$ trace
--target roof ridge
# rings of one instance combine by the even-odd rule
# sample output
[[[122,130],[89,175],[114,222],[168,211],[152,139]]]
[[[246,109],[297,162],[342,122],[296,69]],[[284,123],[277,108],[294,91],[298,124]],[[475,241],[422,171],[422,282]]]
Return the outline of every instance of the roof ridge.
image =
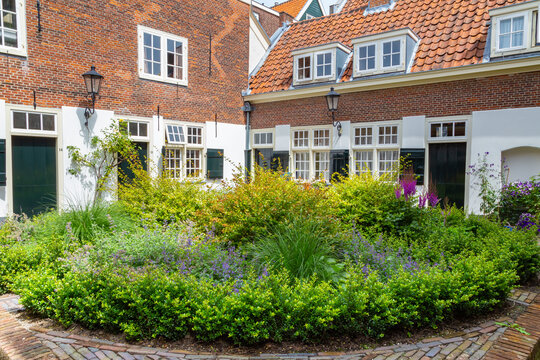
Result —
[[[361,7],[348,10],[343,12],[335,13],[309,19],[302,20],[300,21],[295,21],[289,25],[294,26],[300,24],[304,24],[308,22],[313,22],[325,20],[334,17],[338,18],[337,17],[356,12],[360,12],[360,11],[364,12],[367,7],[368,6],[365,6]],[[292,0],[287,0],[290,1],[294,1]]]

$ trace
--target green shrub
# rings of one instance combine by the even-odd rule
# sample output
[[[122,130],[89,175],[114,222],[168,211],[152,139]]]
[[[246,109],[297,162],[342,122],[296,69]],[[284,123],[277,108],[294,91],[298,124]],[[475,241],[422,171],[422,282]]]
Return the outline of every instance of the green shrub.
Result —
[[[177,221],[195,220],[195,214],[206,206],[206,204],[213,195],[213,191],[207,188],[201,181],[193,180],[179,181],[176,179],[168,177],[164,174],[157,176],[152,176],[141,168],[134,167],[135,178],[130,182],[120,183],[118,192],[120,201],[135,221],[142,221],[147,224]]]
[[[197,221],[202,228],[213,226],[217,236],[224,241],[230,241],[234,244],[240,244],[253,241],[260,234],[266,233],[278,224],[289,221],[293,217],[302,219],[309,217],[330,220],[333,214],[327,198],[325,189],[317,189],[308,184],[299,184],[281,173],[256,167],[251,182],[245,182],[241,175],[237,174],[232,182],[226,185],[225,190],[211,199],[207,211],[201,214]]]
[[[329,233],[327,224],[317,219],[295,219],[288,223],[284,223],[277,225],[259,239],[252,247],[252,252],[255,262],[260,268],[284,269],[295,278],[309,278],[313,276],[323,280],[338,280],[343,274],[342,265],[338,264],[334,255],[335,251],[333,246],[335,234]]]
[[[540,180],[533,180],[525,182],[516,182],[504,186],[501,193],[500,210],[500,214],[501,220],[509,223],[514,226],[518,221],[522,213],[529,213],[533,215],[540,215]]]

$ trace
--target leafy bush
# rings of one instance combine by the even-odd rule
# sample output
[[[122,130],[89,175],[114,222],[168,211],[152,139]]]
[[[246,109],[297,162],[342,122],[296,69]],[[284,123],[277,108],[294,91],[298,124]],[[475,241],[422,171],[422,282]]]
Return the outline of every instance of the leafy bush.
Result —
[[[309,278],[313,276],[323,280],[338,280],[343,274],[343,268],[334,257],[334,251],[333,247],[335,240],[328,232],[327,226],[319,220],[311,219],[300,220],[296,219],[288,223],[280,224],[271,229],[254,244],[252,251],[255,263],[259,264],[260,268],[284,269],[295,278]]]
[[[281,173],[256,167],[251,182],[246,182],[238,173],[230,184],[226,184],[224,191],[212,198],[205,213],[201,212],[198,221],[201,227],[213,226],[217,236],[224,241],[230,241],[234,244],[240,244],[253,241],[260,234],[266,233],[278,224],[289,221],[292,217],[304,219],[309,217],[330,220],[333,214],[326,195],[326,190],[312,187],[309,183],[299,184]]]
[[[528,213],[533,215],[540,215],[540,180],[534,180],[526,182],[516,182],[503,186],[500,205],[500,212],[501,220],[509,223],[512,225],[516,225],[522,213]]]
[[[195,214],[203,209],[213,194],[211,190],[206,188],[202,182],[195,180],[178,181],[163,174],[156,176],[152,176],[146,171],[142,167],[133,165],[131,168],[135,175],[134,179],[129,182],[120,183],[118,192],[120,201],[133,219],[149,224],[175,221],[176,222],[190,220],[195,220]]]

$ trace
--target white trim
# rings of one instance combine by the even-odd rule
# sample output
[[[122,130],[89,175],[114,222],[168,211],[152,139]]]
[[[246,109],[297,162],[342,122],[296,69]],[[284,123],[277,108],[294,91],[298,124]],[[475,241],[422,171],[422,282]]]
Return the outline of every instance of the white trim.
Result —
[[[27,40],[26,17],[26,7],[25,0],[16,0],[16,20],[17,26],[16,30],[17,36],[17,48],[12,47],[8,46],[0,45],[0,53],[3,53],[16,56],[26,57],[28,56],[27,49]]]
[[[314,53],[313,56],[313,68],[314,72],[313,74],[313,78],[318,81],[325,80],[330,80],[335,78],[335,76],[336,52],[331,50],[325,50],[323,51],[319,51]],[[329,75],[325,75],[319,76],[317,74],[317,68],[318,64],[317,60],[317,56],[323,54],[321,55],[330,54],[330,69],[331,71]]]
[[[296,56],[293,58],[294,64],[293,68],[294,72],[294,83],[301,83],[308,82],[312,81],[313,77],[313,54],[311,53],[309,54],[304,54]],[[304,77],[303,79],[299,79],[298,76],[299,67],[298,66],[298,61],[303,58],[310,58],[310,76],[308,77]],[[306,69],[305,64],[304,62],[304,66],[303,69]]]
[[[489,10],[490,17],[500,16],[500,15],[519,12],[519,11],[532,10],[538,9],[540,6],[540,0],[534,1],[528,1],[517,4],[513,4]]]
[[[296,49],[291,51],[291,55],[295,56],[298,55],[306,54],[323,51],[326,50],[332,50],[338,48],[348,54],[349,53],[351,52],[351,49],[339,42],[330,42],[332,43],[327,43],[320,45],[307,47]]]
[[[382,33],[372,34],[358,37],[351,39],[351,44],[354,45],[362,43],[372,42],[382,40],[389,38],[396,38],[400,36],[409,36],[417,42],[421,39],[409,28],[403,28],[403,29],[387,31]]]
[[[153,29],[140,25],[137,26],[138,40],[138,55],[139,77],[144,79],[175,84],[184,86],[188,86],[188,67],[189,63],[188,58],[188,50],[189,48],[188,39],[180,36]],[[160,56],[161,76],[145,73],[144,68],[144,33],[148,33],[153,35],[160,36],[160,49],[161,53]],[[175,79],[167,77],[167,40],[178,41],[182,43],[182,79]]]
[[[492,40],[492,56],[500,55],[505,54],[516,52],[520,52],[525,49],[533,47],[530,43],[532,25],[531,16],[531,12],[520,12],[508,14],[494,18],[494,28]],[[510,42],[510,47],[501,49],[500,46],[500,31],[501,21],[511,19],[517,18],[518,17],[523,17],[524,21],[523,28],[523,41],[522,45],[513,47]],[[508,34],[512,34],[512,30],[511,32]],[[511,36],[510,39],[511,42]]]
[[[405,65],[406,45],[406,35],[401,35],[393,37],[386,36],[377,40],[372,37],[368,37],[370,41],[359,41],[359,39],[354,42],[353,69],[353,77],[357,77],[392,72],[405,71],[406,69]],[[385,43],[391,43],[395,41],[400,41],[400,60],[398,65],[389,66],[385,67],[383,63],[384,55],[383,51]],[[375,45],[375,69],[361,70],[359,68],[359,47]]]
[[[150,143],[151,133],[151,123],[150,119],[137,117],[116,115],[115,118],[118,123],[121,120],[126,122],[128,127],[127,128],[127,134],[130,139],[135,142],[143,142]],[[129,129],[129,123],[136,123],[138,124],[143,123],[147,125],[147,136],[132,136]]]
[[[271,14],[279,17],[279,12],[276,11],[263,5],[256,2],[257,1],[245,0],[237,0],[239,1],[249,5],[251,5],[267,12]]]
[[[270,128],[268,129],[262,129],[252,130],[251,133],[251,139],[252,147],[255,148],[272,148],[274,147],[275,139],[275,128]],[[257,144],[255,141],[255,135],[258,134],[271,134],[272,136],[272,141],[271,143],[261,144]]]

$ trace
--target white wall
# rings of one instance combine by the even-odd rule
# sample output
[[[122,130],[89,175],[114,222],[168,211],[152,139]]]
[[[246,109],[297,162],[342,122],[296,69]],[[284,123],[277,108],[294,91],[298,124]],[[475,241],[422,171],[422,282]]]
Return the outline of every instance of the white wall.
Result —
[[[512,149],[502,152],[503,163],[505,166],[504,172],[508,182],[525,181],[530,179],[531,177],[540,175],[540,148],[526,147],[520,147],[518,148]]]
[[[274,149],[276,151],[290,151],[291,143],[291,134],[290,125],[277,125],[275,128],[275,139],[274,144],[275,142]]]
[[[259,63],[269,46],[270,45],[259,27],[251,17],[250,18],[249,45],[249,73],[251,73]]]
[[[346,150],[350,148],[351,130],[351,125],[350,121],[341,121],[342,132],[340,136],[338,132],[337,127],[333,127],[332,133],[333,133],[332,145],[332,149],[337,150]]]
[[[422,148],[425,149],[426,147],[425,126],[426,116],[412,116],[410,117],[403,117],[402,124],[402,143],[401,147],[407,149],[415,148],[418,149]]]
[[[245,126],[233,124],[210,122],[206,122],[206,147],[209,149],[224,149],[224,179],[231,179],[235,170],[238,165],[244,166],[245,146]],[[210,180],[207,182],[214,182]]]
[[[487,154],[487,162],[494,164],[493,168],[500,172],[501,166],[502,152],[511,149],[522,147],[531,147],[540,148],[540,107],[533,108],[511,109],[489,111],[473,112],[472,117],[470,148],[470,165],[477,164],[478,155]],[[468,206],[468,211],[478,213],[480,208],[481,200],[479,197],[479,189],[473,185],[474,178],[469,179],[470,186]],[[498,178],[492,178],[492,184],[497,187],[501,186],[500,182]]]
[[[94,115],[89,119],[88,130],[85,126],[84,108],[62,107],[62,115],[61,142],[60,146],[63,153],[63,167],[61,169],[63,184],[60,188],[60,206],[64,208],[72,203],[81,204],[92,200],[95,187],[95,178],[87,169],[83,169],[82,173],[78,175],[73,175],[68,172],[71,166],[67,146],[76,146],[84,153],[88,153],[93,150],[90,145],[90,140],[95,136],[100,136],[105,128],[109,127],[113,123],[114,114],[112,111],[100,110],[96,110]]]

